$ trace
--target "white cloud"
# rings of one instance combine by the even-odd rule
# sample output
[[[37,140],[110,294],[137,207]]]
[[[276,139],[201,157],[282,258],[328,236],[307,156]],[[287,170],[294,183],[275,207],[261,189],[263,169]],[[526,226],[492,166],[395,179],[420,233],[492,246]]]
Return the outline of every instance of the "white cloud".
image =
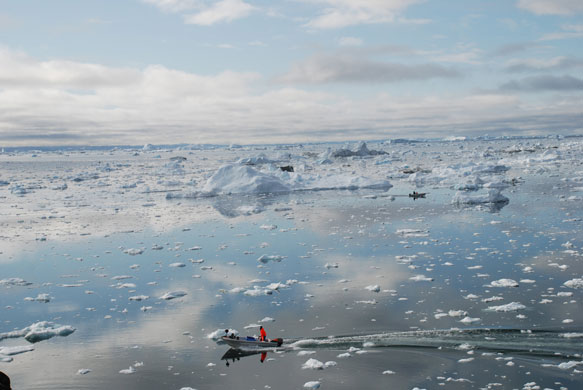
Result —
[[[363,44],[363,40],[359,38],[353,37],[343,37],[339,39],[339,45],[342,46],[360,46]]]
[[[542,41],[561,40],[566,39],[579,38],[583,37],[583,25],[566,25],[561,27],[563,31],[559,32],[546,34],[542,36],[539,40]]]
[[[583,2],[580,0],[519,0],[517,5],[518,7],[539,15],[572,15],[583,11]]]
[[[201,7],[201,0],[141,0],[145,3],[151,4],[157,7],[166,12],[178,12],[195,9]]]
[[[399,14],[411,5],[421,2],[425,0],[361,0],[357,1],[349,0],[303,0],[306,2],[326,5],[326,7],[319,16],[309,21],[306,26],[312,28],[323,29],[340,28],[353,25],[382,23],[393,22]]]
[[[175,70],[159,65],[152,65],[142,69],[109,67],[101,65],[59,60],[41,61],[17,52],[3,50],[0,56],[0,135],[3,145],[83,144],[254,143],[381,138],[413,133],[417,136],[439,136],[442,132],[466,134],[503,131],[513,128],[547,134],[554,131],[576,131],[582,101],[571,96],[549,98],[536,104],[503,94],[483,96],[392,96],[387,94],[360,96],[326,93],[311,86],[309,90],[269,85],[259,74],[226,71],[206,76]],[[357,82],[370,82],[394,79],[424,79],[434,77],[449,77],[448,69],[428,64],[410,67],[398,64],[367,62],[348,63],[348,69],[332,69],[332,75],[312,75],[317,82],[325,82],[327,77],[353,79]],[[364,69],[373,73],[360,73]]]
[[[548,59],[537,59],[533,58],[519,59],[515,59],[508,61],[505,69],[510,72],[538,71],[549,70],[559,70],[579,67],[583,67],[583,61],[582,59],[560,56]]]
[[[457,71],[434,64],[401,64],[376,61],[359,56],[343,54],[318,54],[298,63],[294,64],[288,73],[280,77],[279,81],[286,83],[315,84],[345,82],[363,82],[368,83],[391,82],[397,82],[411,80],[424,80],[441,77],[446,78],[459,77],[460,75]]]
[[[207,26],[222,22],[230,22],[234,20],[243,18],[248,16],[255,8],[251,5],[241,0],[221,0],[195,14],[185,15],[185,23]]]

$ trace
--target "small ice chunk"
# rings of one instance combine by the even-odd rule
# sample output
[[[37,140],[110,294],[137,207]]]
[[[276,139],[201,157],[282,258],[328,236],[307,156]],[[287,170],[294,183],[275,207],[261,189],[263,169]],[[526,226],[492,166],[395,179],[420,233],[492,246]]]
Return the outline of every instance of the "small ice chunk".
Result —
[[[459,321],[465,324],[471,324],[476,323],[481,321],[481,319],[479,318],[474,318],[467,316],[461,320]]]
[[[28,352],[34,351],[34,347],[30,346],[12,346],[10,347],[0,347],[0,356],[11,356],[20,354]]]
[[[123,252],[129,255],[133,256],[142,254],[144,251],[144,249],[142,248],[128,248],[130,249],[125,249]]]
[[[376,293],[380,292],[380,286],[378,285],[368,285],[370,286],[366,286],[365,289],[368,290],[372,292],[376,292]]]
[[[319,381],[309,381],[304,384],[303,387],[309,389],[316,389],[320,388],[321,384]]]
[[[309,359],[309,360],[305,362],[302,366],[302,369],[304,369],[321,370],[325,368],[324,363],[316,359],[312,358]]]
[[[519,285],[515,280],[511,279],[504,278],[502,279],[496,280],[491,282],[491,286],[494,287],[518,287]]]
[[[526,306],[518,302],[512,302],[504,305],[494,306],[489,306],[486,310],[500,312],[505,312],[521,310],[526,308]]]
[[[118,372],[121,374],[132,374],[136,372],[135,368],[131,366],[127,369],[123,369]]]
[[[285,256],[277,255],[262,255],[256,260],[261,263],[266,264],[271,261],[274,262],[281,262],[281,260],[285,259]]]
[[[21,278],[14,277],[0,280],[0,286],[27,286],[33,284]]]
[[[149,296],[145,295],[138,295],[136,296],[132,296],[128,298],[131,301],[140,301],[144,300],[149,299]]]
[[[575,289],[582,288],[583,288],[583,278],[575,278],[565,282],[564,285],[567,287]]]
[[[79,369],[77,372],[78,375],[85,375],[91,372],[91,369],[85,368],[81,368],[83,369]]]
[[[177,262],[169,264],[169,267],[178,268],[182,268],[186,266],[186,264],[180,262]]]
[[[182,290],[178,290],[174,291],[168,292],[161,296],[160,299],[165,300],[170,300],[188,295],[186,294],[188,293]]]
[[[409,278],[410,280],[417,281],[432,281],[435,279],[428,277],[427,277],[423,275],[416,275],[414,276]]]

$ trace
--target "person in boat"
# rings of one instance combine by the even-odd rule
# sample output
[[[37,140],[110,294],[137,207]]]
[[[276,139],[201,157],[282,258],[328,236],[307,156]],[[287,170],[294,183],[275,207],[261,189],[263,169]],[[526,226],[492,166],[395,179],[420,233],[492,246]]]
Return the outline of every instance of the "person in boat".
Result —
[[[268,341],[267,338],[265,329],[261,326],[260,327],[260,341]]]
[[[10,378],[5,374],[1,371],[0,372],[0,390],[11,390]]]

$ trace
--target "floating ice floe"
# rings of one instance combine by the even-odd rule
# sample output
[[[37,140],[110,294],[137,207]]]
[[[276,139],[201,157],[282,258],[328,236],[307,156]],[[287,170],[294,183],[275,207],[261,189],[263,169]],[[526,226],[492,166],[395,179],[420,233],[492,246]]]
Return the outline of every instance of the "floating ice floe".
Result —
[[[337,365],[337,363],[333,361],[329,361],[325,363],[313,358],[311,358],[302,365],[302,369],[322,370],[323,369],[331,367]]]
[[[13,277],[12,278],[8,278],[0,280],[0,286],[27,286],[33,284],[21,278]]]
[[[284,258],[285,260],[286,256],[276,255],[262,255],[256,260],[261,263],[266,264],[271,261],[272,262],[281,262]]]
[[[144,249],[142,248],[131,248],[123,250],[123,252],[129,255],[133,256],[142,254],[144,251]]]
[[[355,176],[349,173],[344,174],[330,173],[326,175],[317,175],[307,174],[301,175],[297,173],[283,172],[279,170],[263,172],[246,165],[228,164],[219,168],[207,181],[201,189],[192,193],[183,194],[170,192],[166,195],[167,199],[178,198],[198,198],[232,194],[251,194],[282,193],[294,191],[352,190],[361,189],[372,189],[385,190],[391,188],[392,184],[383,179],[373,179],[362,176]]]
[[[423,275],[416,275],[414,276],[409,278],[410,280],[417,281],[432,281],[435,279],[428,277],[427,277]]]
[[[321,384],[319,381],[309,381],[305,383],[304,383],[303,387],[309,389],[315,389],[313,390],[320,388]]]
[[[517,287],[520,285],[515,280],[511,279],[510,279],[505,278],[494,281],[493,281],[489,284],[493,287]]]
[[[429,235],[428,231],[427,230],[419,229],[413,229],[408,228],[404,229],[400,229],[396,230],[396,234],[400,235],[404,237],[428,237]]]
[[[145,295],[139,295],[135,296],[132,296],[128,298],[131,301],[140,301],[149,299],[149,296]]]
[[[364,157],[369,156],[384,155],[388,154],[386,151],[369,150],[365,142],[361,141],[357,146],[356,150],[353,151],[349,149],[345,148],[341,148],[334,151],[330,151],[326,152],[323,158],[330,157],[336,157],[334,158],[343,157]]]
[[[165,300],[170,300],[188,295],[186,294],[188,293],[182,290],[178,290],[174,291],[168,292],[161,296],[160,299]]]
[[[24,300],[27,301],[33,301],[46,303],[50,302],[51,298],[49,294],[43,293],[41,293],[36,296],[38,297],[25,297]]]
[[[493,189],[488,191],[488,193],[483,195],[472,195],[465,192],[458,191],[454,196],[452,203],[455,204],[467,204],[471,205],[474,204],[497,203],[506,203],[510,200],[501,194],[500,190]]]
[[[479,318],[474,318],[467,316],[460,320],[460,322],[465,324],[467,325],[476,323],[481,322],[481,319]]]
[[[503,312],[507,312],[521,310],[526,308],[526,306],[518,302],[512,302],[504,305],[494,306],[490,306],[486,309],[489,311]]]
[[[83,369],[79,369],[77,372],[78,375],[85,375],[91,372],[93,370],[86,368],[81,368]]]
[[[12,356],[28,352],[34,351],[34,347],[30,346],[13,346],[9,347],[0,347],[0,362],[10,362],[13,360]]]
[[[33,324],[20,330],[2,333],[0,333],[0,340],[11,338],[17,338],[24,337],[29,343],[34,343],[49,339],[56,336],[65,337],[73,333],[76,329],[73,327],[68,325],[64,326],[59,325],[46,321],[42,321]]]
[[[575,278],[565,282],[564,285],[567,287],[575,289],[583,288],[583,278]]]
[[[376,292],[376,293],[380,292],[380,286],[378,285],[368,285],[370,286],[366,286],[365,289],[368,290],[372,292]]]

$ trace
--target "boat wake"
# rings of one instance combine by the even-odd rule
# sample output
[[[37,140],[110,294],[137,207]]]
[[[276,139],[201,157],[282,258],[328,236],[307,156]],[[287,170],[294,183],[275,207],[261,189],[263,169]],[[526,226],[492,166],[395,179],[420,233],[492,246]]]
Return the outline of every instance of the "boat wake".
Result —
[[[288,347],[292,349],[347,349],[351,347],[360,348],[388,348],[392,347],[413,348],[469,349],[493,352],[510,352],[519,354],[543,357],[566,358],[581,357],[581,341],[583,337],[583,332],[570,333],[548,330],[494,329],[484,328],[469,329],[432,330],[418,331],[388,332],[375,334],[347,335],[343,336],[332,336],[321,338],[286,340]]]

